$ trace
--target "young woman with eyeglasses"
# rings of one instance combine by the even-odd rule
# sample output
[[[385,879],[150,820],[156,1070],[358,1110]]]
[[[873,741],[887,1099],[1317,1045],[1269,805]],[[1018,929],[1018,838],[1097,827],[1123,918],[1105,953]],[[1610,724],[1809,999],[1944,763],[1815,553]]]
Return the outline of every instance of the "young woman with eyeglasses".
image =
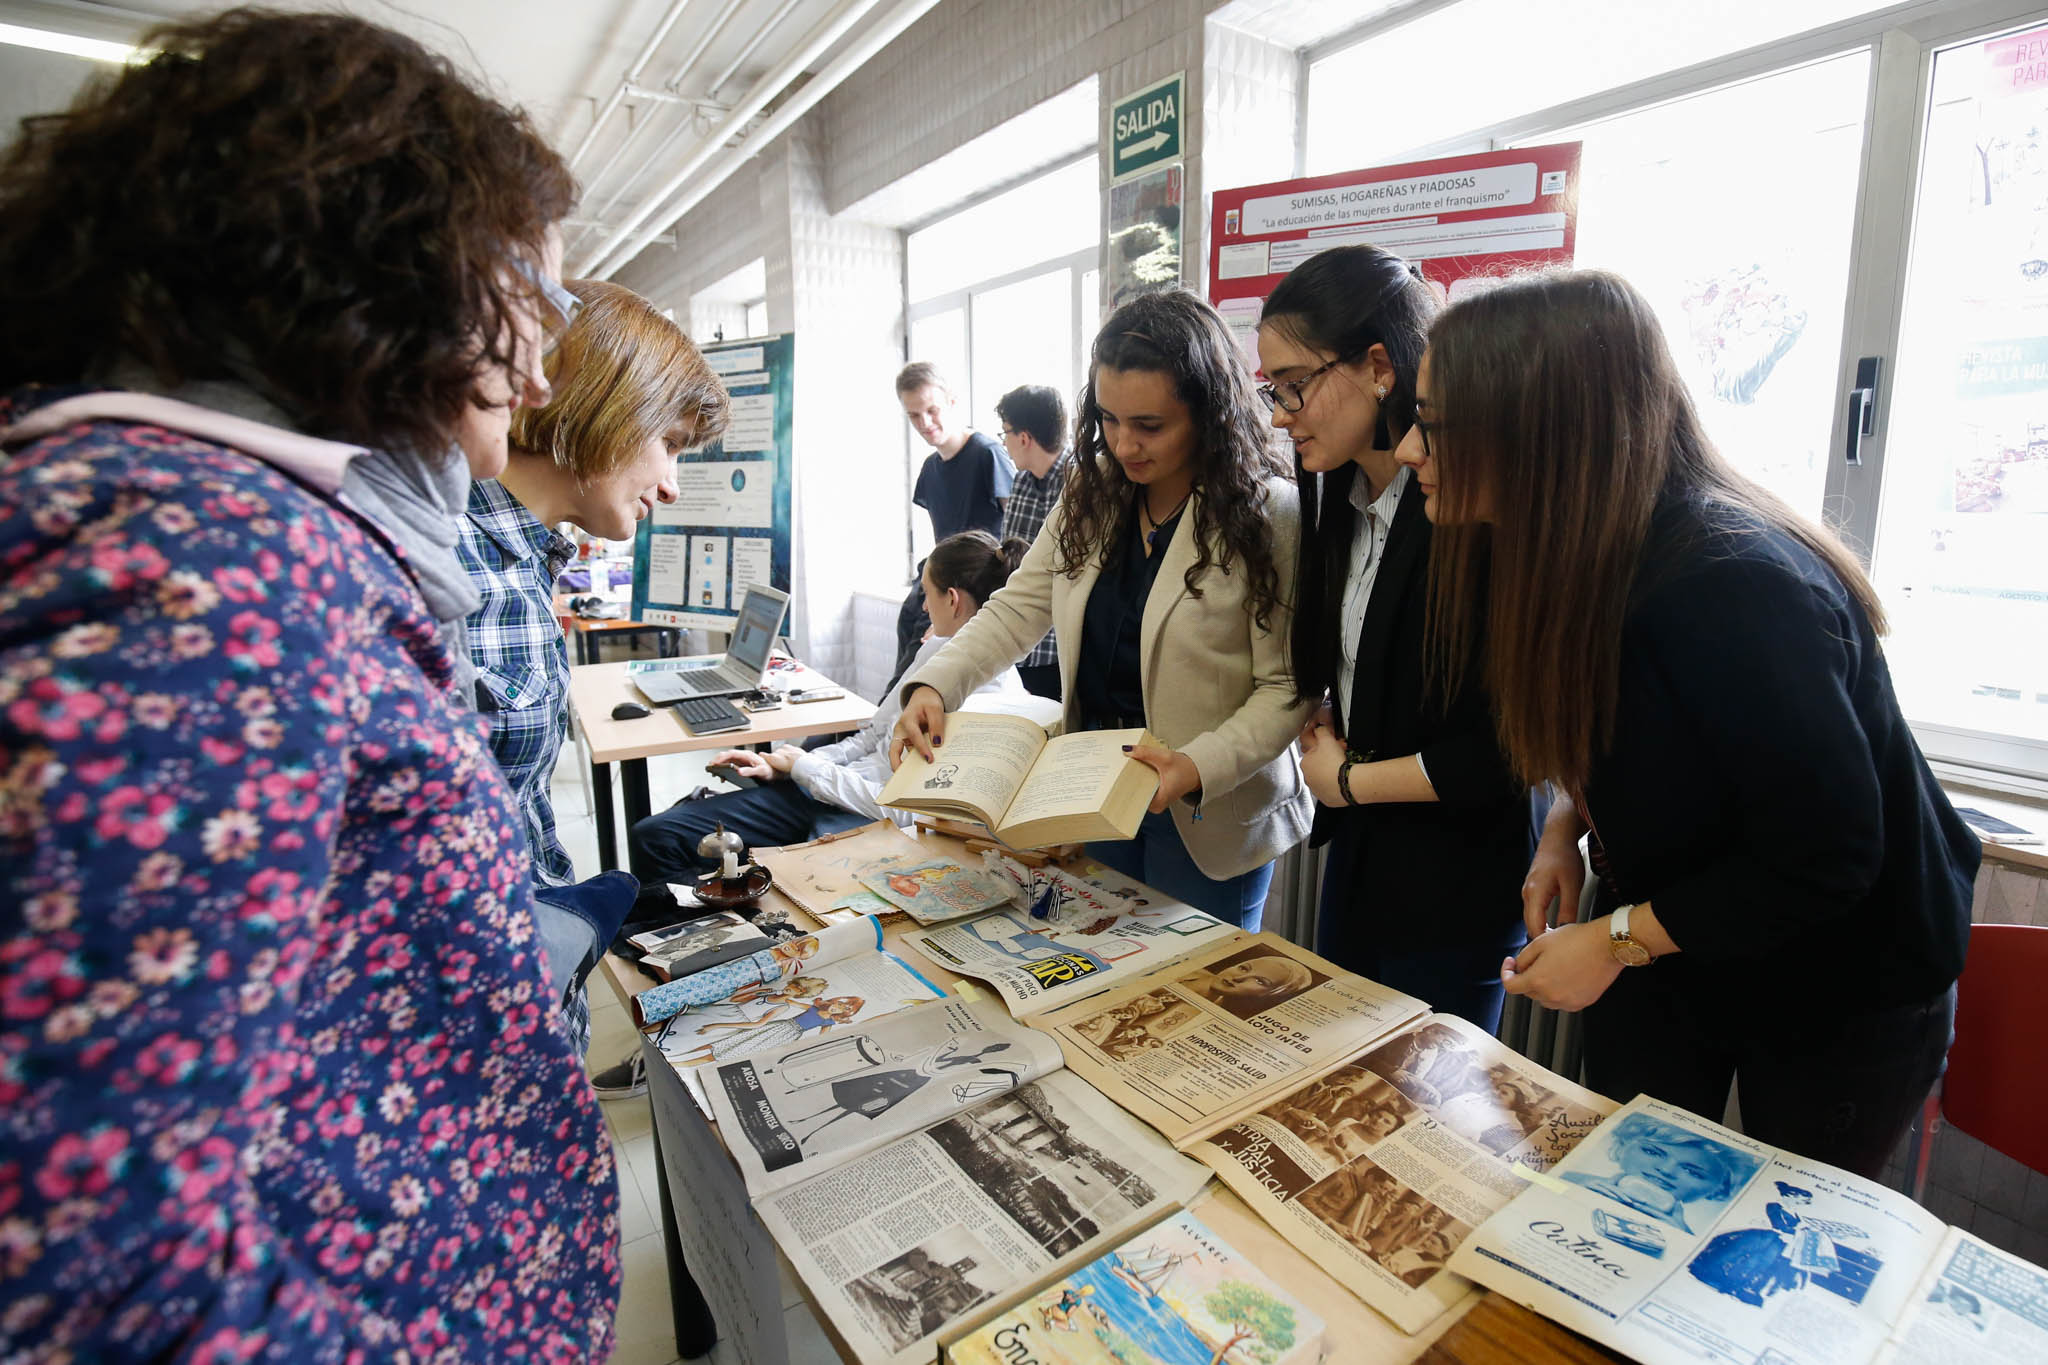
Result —
[[[1079,406],[1074,459],[1061,499],[1017,571],[940,653],[905,682],[892,759],[908,744],[927,757],[943,737],[945,715],[981,682],[1023,657],[1051,628],[1055,634],[1068,729],[1149,728],[1165,746],[1138,746],[1132,756],[1159,771],[1160,788],[1136,839],[1090,845],[1092,856],[1161,891],[1229,922],[1258,928],[1275,858],[1307,834],[1310,804],[1291,747],[1308,709],[1295,696],[1284,643],[1290,617],[1297,517],[1295,492],[1260,415],[1249,372],[1220,316],[1185,289],[1143,295],[1119,307],[1097,336]]]
[[[1393,454],[1414,417],[1414,377],[1438,301],[1405,260],[1367,244],[1320,252],[1285,277],[1265,303],[1257,338],[1272,424],[1292,438],[1303,509],[1291,651],[1298,698],[1324,705],[1301,731],[1304,776],[1318,803],[1311,842],[1328,846],[1317,949],[1349,968],[1487,1028],[1496,1028],[1503,1000],[1499,963],[1522,943],[1520,888],[1533,844],[1526,788],[1513,777],[1494,737],[1487,695],[1476,683],[1449,695],[1425,685],[1424,642],[1431,532],[1419,487]]]
[[[1938,788],[1901,714],[1880,644],[1885,614],[1858,561],[1839,540],[1736,471],[1708,440],[1648,302],[1616,275],[1565,271],[1521,277],[1450,307],[1433,326],[1416,399],[1428,421],[1401,446],[1437,527],[1431,603],[1432,667],[1450,677],[1474,675],[1467,642],[1483,634],[1501,742],[1523,777],[1554,782],[1570,799],[1553,806],[1524,892],[1532,941],[1507,968],[1507,989],[1555,1008],[1584,1010],[1587,1083],[1618,1100],[1645,1093],[1716,1119],[1738,1081],[1743,1128],[1758,1139],[1870,1176],[1877,1173],[1944,1065],[1981,847]],[[1579,923],[1580,837],[1592,832],[1598,917]],[[1545,911],[1554,898],[1563,912],[1546,932]]]

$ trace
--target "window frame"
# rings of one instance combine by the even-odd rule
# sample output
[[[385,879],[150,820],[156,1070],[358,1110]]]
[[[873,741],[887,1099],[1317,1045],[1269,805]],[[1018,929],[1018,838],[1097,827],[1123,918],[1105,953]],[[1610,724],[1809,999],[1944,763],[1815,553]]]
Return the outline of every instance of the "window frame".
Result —
[[[1546,135],[1711,92],[1866,48],[1872,52],[1856,203],[1849,247],[1848,283],[1822,515],[1867,566],[1876,540],[1890,427],[1893,368],[1898,357],[1935,55],[1941,48],[2048,21],[2048,0],[1911,0],[1420,145],[1387,157],[1389,162],[1431,159],[1543,140]],[[2017,734],[1998,734],[1908,719],[1930,762],[1942,779],[2033,797],[2048,795],[2048,745]],[[1307,157],[1309,89],[1316,65],[1458,0],[1422,0],[1302,50],[1298,100],[1299,155]],[[1848,427],[1847,403],[1859,357],[1882,357],[1873,436],[1862,438],[1857,466],[1841,458]]]

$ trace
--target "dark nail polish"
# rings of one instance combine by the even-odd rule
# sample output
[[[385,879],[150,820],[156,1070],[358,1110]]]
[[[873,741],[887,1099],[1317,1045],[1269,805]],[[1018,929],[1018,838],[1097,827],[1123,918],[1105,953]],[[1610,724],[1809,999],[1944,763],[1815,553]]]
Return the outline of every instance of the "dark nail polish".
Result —
[[[1121,746],[1121,751],[1127,754],[1133,752],[1134,746],[1129,744]]]

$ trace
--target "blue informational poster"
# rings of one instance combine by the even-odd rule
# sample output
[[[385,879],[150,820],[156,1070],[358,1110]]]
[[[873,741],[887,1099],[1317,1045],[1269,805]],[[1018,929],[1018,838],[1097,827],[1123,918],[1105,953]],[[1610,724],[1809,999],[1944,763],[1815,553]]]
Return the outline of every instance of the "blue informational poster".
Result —
[[[704,356],[730,392],[730,419],[722,440],[683,453],[676,468],[679,499],[640,523],[634,547],[633,617],[647,623],[729,632],[748,585],[766,584],[787,592],[791,590],[793,462],[791,442],[793,403],[793,336],[786,335],[701,345]],[[794,632],[793,618],[782,629]]]

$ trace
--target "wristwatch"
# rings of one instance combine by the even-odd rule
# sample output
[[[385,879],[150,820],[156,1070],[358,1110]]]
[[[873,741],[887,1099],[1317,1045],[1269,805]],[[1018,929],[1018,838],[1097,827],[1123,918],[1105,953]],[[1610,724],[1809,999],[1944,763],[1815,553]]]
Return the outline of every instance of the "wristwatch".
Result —
[[[1647,947],[1629,934],[1629,914],[1635,907],[1631,903],[1617,907],[1610,917],[1610,952],[1615,961],[1624,967],[1638,967],[1652,963],[1653,956]]]

